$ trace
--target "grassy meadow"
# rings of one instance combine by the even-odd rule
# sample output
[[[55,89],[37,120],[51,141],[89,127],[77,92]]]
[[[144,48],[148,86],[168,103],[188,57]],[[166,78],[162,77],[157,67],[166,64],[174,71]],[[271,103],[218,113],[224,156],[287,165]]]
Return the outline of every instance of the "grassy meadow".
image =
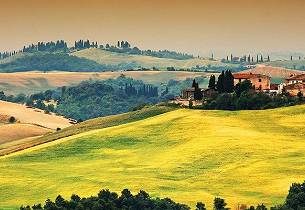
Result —
[[[304,180],[305,160],[305,106],[297,106],[271,110],[255,111],[212,111],[179,109],[141,120],[111,127],[86,131],[6,156],[0,158],[0,209],[12,209],[17,208],[22,204],[32,204],[36,202],[42,202],[48,198],[55,198],[59,193],[65,197],[75,193],[84,196],[95,194],[104,187],[118,192],[125,188],[129,188],[133,192],[143,189],[152,195],[163,197],[167,196],[179,202],[183,202],[193,207],[197,201],[203,201],[210,207],[215,196],[220,196],[226,199],[230,207],[235,208],[238,203],[255,204],[263,202],[269,205],[279,204],[283,201],[292,182]]]
[[[133,55],[122,53],[117,53],[95,48],[91,48],[72,53],[72,55],[83,58],[89,59],[101,64],[116,65],[123,63],[134,63],[140,66],[148,68],[156,67],[163,70],[167,68],[172,66],[178,69],[186,69],[194,67],[197,65],[202,66],[212,65],[213,66],[230,66],[234,67],[239,65],[233,64],[225,64],[218,61],[212,61],[208,59],[195,58],[191,59],[181,60],[165,58],[160,58],[149,56],[137,55]]]

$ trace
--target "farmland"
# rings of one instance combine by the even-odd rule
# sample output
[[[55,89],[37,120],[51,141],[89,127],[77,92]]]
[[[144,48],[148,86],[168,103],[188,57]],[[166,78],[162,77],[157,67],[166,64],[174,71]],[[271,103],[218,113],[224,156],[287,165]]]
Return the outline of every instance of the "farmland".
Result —
[[[2,101],[0,101],[0,137],[1,135],[0,144],[0,155],[4,154],[24,148],[26,146],[33,145],[37,142],[35,137],[41,136],[45,134],[54,132],[58,128],[65,128],[71,125],[68,119],[52,114],[45,114],[42,110],[29,108],[25,106],[18,104]],[[10,124],[9,122],[10,117],[14,117],[16,122]]]
[[[63,138],[0,158],[0,179],[1,183],[0,208],[5,209],[16,208],[22,204],[32,204],[36,202],[42,202],[47,198],[52,198],[60,194],[66,197],[74,193],[86,196],[94,194],[102,188],[119,191],[127,187],[134,192],[143,189],[155,196],[167,196],[177,201],[186,203],[194,207],[195,202],[200,201],[211,204],[214,196],[224,197],[233,209],[239,203],[255,204],[263,202],[270,206],[282,202],[291,183],[304,180],[305,160],[305,145],[304,141],[305,131],[305,105],[261,111],[209,111],[180,109],[132,122],[124,122],[125,124],[79,132]]]
[[[105,50],[92,48],[91,49],[87,49],[79,51],[72,53],[72,55],[94,61],[101,64],[114,65],[122,64],[123,63],[128,64],[128,63],[147,68],[151,68],[155,67],[163,70],[169,67],[174,67],[177,69],[191,69],[197,65],[202,66],[212,65],[213,66],[220,66],[235,67],[239,65],[235,64],[224,64],[219,61],[206,59],[202,58],[197,58],[182,60],[173,59],[165,58],[159,58],[150,56],[136,55],[132,55],[121,53],[110,52]]]
[[[212,73],[198,72],[179,72],[157,71],[137,71],[115,72],[99,72],[101,73],[89,72],[84,73],[76,72],[52,72],[44,73],[39,71],[37,72],[30,72],[8,73],[0,73],[0,89],[6,93],[15,95],[19,93],[30,94],[39,92],[64,86],[76,85],[82,81],[92,79],[100,79],[102,80],[112,78],[116,78],[123,74],[128,77],[134,78],[135,79],[142,80],[146,83],[150,83],[155,85],[159,85],[165,83],[171,79],[176,80],[183,80],[187,78],[192,78],[201,76],[208,77]]]

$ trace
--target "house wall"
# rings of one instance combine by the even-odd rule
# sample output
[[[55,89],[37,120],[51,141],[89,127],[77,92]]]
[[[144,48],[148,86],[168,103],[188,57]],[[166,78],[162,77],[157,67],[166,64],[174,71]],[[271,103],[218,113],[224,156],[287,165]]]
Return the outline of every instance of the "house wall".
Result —
[[[304,94],[302,95],[305,95],[305,84],[299,83],[298,84],[294,84],[290,86],[287,86],[285,89],[285,91],[291,95],[292,96],[298,96],[296,95],[300,92]]]
[[[249,79],[252,84],[255,88],[257,90],[263,90],[270,89],[270,78],[265,76],[260,76],[262,77],[257,76],[259,77],[253,77]],[[243,82],[244,80],[248,80],[246,79],[234,79],[234,85],[238,84],[239,82]]]

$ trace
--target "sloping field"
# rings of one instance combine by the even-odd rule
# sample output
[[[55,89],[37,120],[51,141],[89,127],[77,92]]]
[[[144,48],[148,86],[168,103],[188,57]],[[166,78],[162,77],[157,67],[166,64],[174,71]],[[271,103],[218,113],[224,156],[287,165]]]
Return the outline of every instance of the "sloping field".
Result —
[[[40,136],[35,134],[32,129],[27,130],[27,132],[22,132],[18,128],[22,124],[15,124],[10,126],[14,126],[16,133],[7,136],[5,141],[3,141],[1,145],[1,139],[0,142],[0,156],[8,154],[48,142],[77,134],[88,131],[93,130],[119,125],[140,120],[157,115],[171,111],[173,108],[165,106],[155,106],[151,107],[145,108],[137,111],[111,116],[103,117],[89,120],[66,128],[56,132],[49,132],[52,130],[43,129],[42,127],[38,127],[40,131],[45,132],[39,135],[45,134],[44,136],[38,137],[34,139],[30,138],[22,139],[30,136]],[[16,136],[20,136],[21,134],[23,138],[17,138],[22,140],[14,141],[17,139]],[[0,135],[3,136],[8,132],[1,133],[1,125],[0,127]]]
[[[66,196],[76,193],[85,196],[96,194],[99,189],[106,188],[116,191],[128,188],[134,192],[143,189],[155,196],[169,196],[175,200],[189,204],[193,207],[196,201],[202,201],[210,205],[215,195],[224,197],[232,208],[236,207],[237,203],[257,204],[263,202],[269,205],[282,202],[291,183],[304,180],[305,160],[305,105],[286,108],[260,111],[209,111],[180,109],[142,120],[112,127],[85,132],[35,147],[0,158],[0,209],[19,207],[22,204],[32,204],[36,202],[42,202],[47,198],[53,198],[59,194]]]
[[[266,66],[264,67],[255,67],[257,68],[242,71],[240,72],[251,73],[249,72],[256,74],[261,74],[270,76],[272,78],[284,79],[288,78],[292,75],[296,75],[303,74],[305,73],[304,71],[288,69],[280,67],[276,67]]]
[[[6,154],[15,151],[31,146],[36,144],[34,139],[29,137],[37,137],[52,132],[57,128],[65,128],[71,125],[69,120],[59,116],[49,114],[45,114],[42,110],[29,108],[25,106],[18,104],[2,101],[0,101],[0,155]],[[9,125],[8,120],[12,116],[18,121]]]
[[[15,124],[9,124],[1,125],[0,128],[0,155],[1,153],[1,144],[7,143],[13,141],[20,139],[22,139],[35,136],[40,136],[52,131],[52,130],[35,125],[29,124],[22,124],[19,123]]]
[[[44,114],[43,110],[28,108],[23,105],[4,101],[0,101],[0,114],[8,115],[9,116],[13,116],[19,120],[22,123],[32,124],[51,129],[62,128],[63,128],[67,127],[71,125],[69,120],[61,116],[57,116],[52,114]]]
[[[89,59],[101,64],[116,65],[123,63],[135,63],[140,66],[148,68],[156,67],[158,68],[165,69],[168,67],[174,67],[177,69],[181,68],[186,69],[194,67],[197,65],[203,66],[207,66],[209,64],[215,66],[225,66],[229,65],[236,66],[235,64],[225,64],[218,61],[213,61],[206,59],[201,59],[197,58],[184,60],[180,60],[164,58],[159,58],[150,56],[136,55],[130,55],[128,54],[111,52],[100,49],[91,48],[72,53],[72,55]]]
[[[0,89],[6,93],[15,95],[19,93],[30,94],[56,88],[58,87],[74,85],[79,83],[82,81],[92,79],[104,79],[115,78],[123,74],[127,76],[136,79],[142,80],[147,83],[156,84],[165,83],[171,79],[178,80],[183,80],[187,78],[192,78],[200,76],[208,77],[212,73],[196,72],[179,72],[157,71],[128,71],[126,72],[102,72],[98,73],[92,72],[85,73],[75,72],[50,72],[46,73],[40,72],[31,72],[9,73],[0,73]]]

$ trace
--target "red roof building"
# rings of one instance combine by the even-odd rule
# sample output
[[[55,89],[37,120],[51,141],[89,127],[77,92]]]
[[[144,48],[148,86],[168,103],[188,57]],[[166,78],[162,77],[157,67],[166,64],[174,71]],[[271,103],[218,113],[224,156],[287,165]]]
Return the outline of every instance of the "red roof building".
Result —
[[[235,73],[234,75],[233,73],[234,81],[234,85],[235,85],[245,80],[249,80],[252,84],[254,86],[255,90],[269,90],[270,88],[270,77],[265,75],[248,73]]]

